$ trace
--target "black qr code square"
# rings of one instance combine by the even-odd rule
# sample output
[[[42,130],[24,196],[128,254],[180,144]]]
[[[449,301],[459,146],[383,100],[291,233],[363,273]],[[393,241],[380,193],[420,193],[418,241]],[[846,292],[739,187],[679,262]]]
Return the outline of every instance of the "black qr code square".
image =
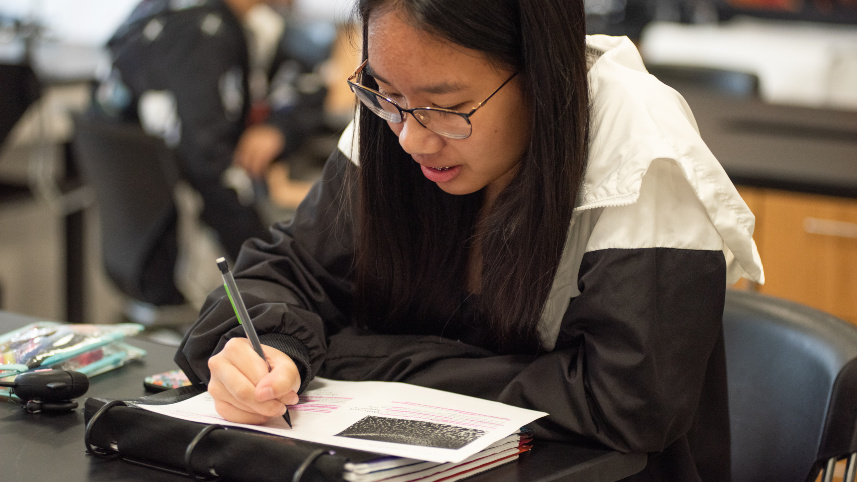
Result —
[[[481,430],[430,422],[372,416],[367,416],[340,432],[337,436],[420,446],[451,449],[458,449],[481,437],[485,432]]]

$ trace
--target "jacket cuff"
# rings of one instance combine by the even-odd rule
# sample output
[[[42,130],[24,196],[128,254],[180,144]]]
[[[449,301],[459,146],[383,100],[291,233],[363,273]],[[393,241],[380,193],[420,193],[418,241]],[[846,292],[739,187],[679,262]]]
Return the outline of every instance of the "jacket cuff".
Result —
[[[302,393],[312,378],[313,373],[307,348],[296,338],[292,336],[280,333],[264,333],[259,336],[260,342],[265,345],[272,347],[284,353],[290,357],[298,368],[301,379],[301,385],[297,393]]]

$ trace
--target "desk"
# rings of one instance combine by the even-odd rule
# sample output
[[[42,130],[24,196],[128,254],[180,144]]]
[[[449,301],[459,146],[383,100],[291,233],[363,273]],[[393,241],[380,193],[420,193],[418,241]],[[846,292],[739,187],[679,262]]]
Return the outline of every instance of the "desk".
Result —
[[[739,185],[851,198],[857,198],[857,111],[766,103],[757,97],[732,95],[694,84],[686,80],[661,77],[662,81],[673,87],[683,95],[694,114],[702,137],[734,183]],[[657,66],[651,66],[653,72],[658,72]]]
[[[2,404],[0,415],[0,472],[4,480],[31,481],[113,481],[178,482],[190,479],[119,461],[98,459],[85,453],[83,403],[86,397],[95,397],[124,399],[144,396],[143,379],[150,374],[175,368],[173,361],[174,348],[133,338],[129,343],[149,351],[143,362],[133,363],[93,378],[88,393],[77,402],[82,406],[72,413],[58,414],[30,414],[15,404]],[[566,481],[616,480],[641,471],[647,462],[644,454],[622,454],[612,451],[578,447],[572,445],[536,441],[532,452],[526,454],[516,463],[500,467],[468,480],[475,482]],[[5,332],[37,320],[32,318],[0,311],[0,332]]]

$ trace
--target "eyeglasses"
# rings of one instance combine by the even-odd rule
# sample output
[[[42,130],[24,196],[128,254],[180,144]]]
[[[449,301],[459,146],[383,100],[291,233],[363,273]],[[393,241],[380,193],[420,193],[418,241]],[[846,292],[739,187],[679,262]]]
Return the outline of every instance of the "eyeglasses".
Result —
[[[355,82],[357,76],[361,74],[368,62],[367,58],[346,81],[360,102],[371,111],[386,121],[399,124],[403,122],[405,113],[411,114],[420,125],[440,135],[453,139],[467,139],[472,132],[471,116],[516,76],[517,72],[510,77],[491,94],[467,113],[458,112],[448,109],[429,107],[421,107],[409,109],[400,107],[392,100],[380,93]]]

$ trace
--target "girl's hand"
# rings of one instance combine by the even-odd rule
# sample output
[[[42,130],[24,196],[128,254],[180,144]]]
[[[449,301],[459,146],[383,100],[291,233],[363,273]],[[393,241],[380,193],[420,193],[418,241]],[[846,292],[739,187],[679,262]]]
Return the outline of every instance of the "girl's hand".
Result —
[[[289,356],[273,348],[261,345],[271,368],[270,374],[265,363],[253,349],[247,338],[233,338],[227,342],[222,351],[209,359],[208,364],[211,374],[208,390],[215,402],[215,410],[226,420],[239,423],[261,424],[273,417],[283,416],[286,411],[286,405],[296,404],[299,398],[297,392],[301,384],[300,374],[296,366]]]

